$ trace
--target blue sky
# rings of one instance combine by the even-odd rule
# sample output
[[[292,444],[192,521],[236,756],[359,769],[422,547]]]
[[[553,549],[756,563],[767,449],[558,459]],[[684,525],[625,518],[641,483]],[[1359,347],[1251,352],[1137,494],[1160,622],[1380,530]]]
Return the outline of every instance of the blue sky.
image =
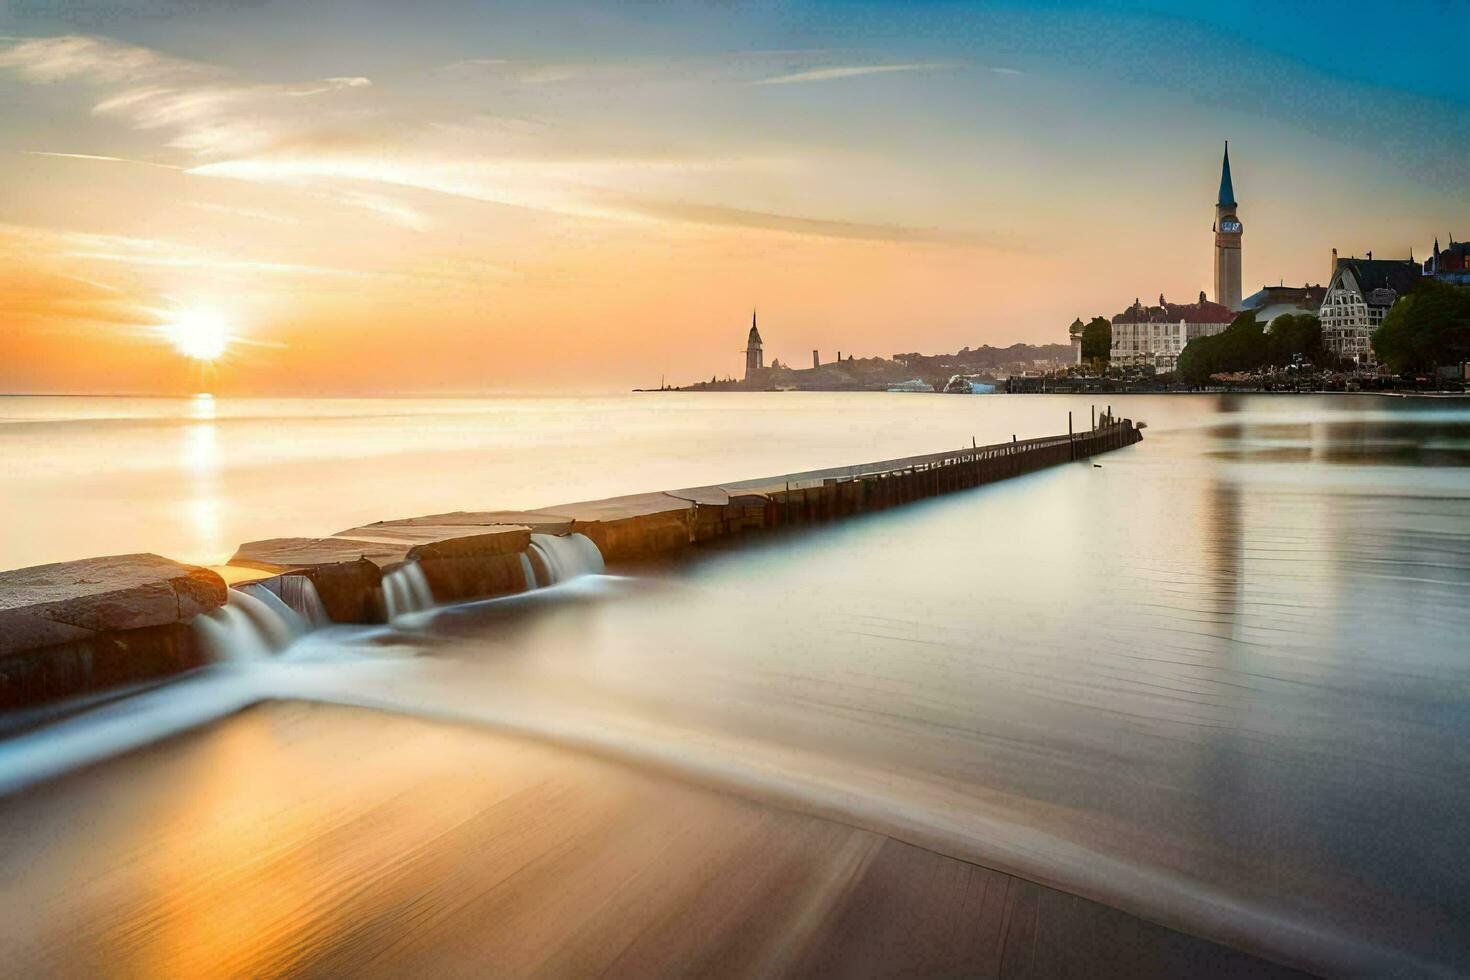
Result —
[[[1191,298],[1211,284],[1209,231],[1222,142],[1229,138],[1245,236],[1245,285],[1324,280],[1329,253],[1421,254],[1435,236],[1470,233],[1470,95],[1461,66],[1470,16],[1464,3],[769,3],[434,3],[9,0],[0,26],[0,257],[15,257],[0,284],[29,299],[11,340],[32,362],[80,335],[156,380],[133,326],[208,307],[260,344],[237,368],[242,386],[274,385],[272,351],[292,349],[296,384],[326,384],[344,362],[330,339],[351,335],[367,369],[387,358],[425,383],[457,381],[461,360],[445,354],[466,339],[495,348],[507,379],[547,371],[528,335],[578,351],[584,375],[646,382],[646,349],[659,337],[668,375],[708,376],[731,352],[724,322],[756,301],[770,312],[774,349],[803,360],[813,347],[877,353],[1056,339],[1073,316],[1115,313],[1137,296]],[[55,383],[77,367],[55,361],[0,385]],[[428,308],[433,326],[404,329]],[[77,276],[99,291],[78,297]]]

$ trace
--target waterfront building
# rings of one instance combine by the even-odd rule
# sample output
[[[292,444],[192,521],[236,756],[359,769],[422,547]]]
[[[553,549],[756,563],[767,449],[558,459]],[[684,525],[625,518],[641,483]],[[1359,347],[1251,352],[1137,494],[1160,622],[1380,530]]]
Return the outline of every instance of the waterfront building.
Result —
[[[764,370],[763,351],[762,340],[757,327],[756,318],[756,313],[753,309],[751,326],[748,336],[746,355],[745,380],[751,381]]]
[[[1234,196],[1227,142],[1225,146],[1214,227],[1215,242],[1214,269],[1215,302],[1231,310],[1240,309],[1242,297],[1242,276],[1241,255],[1243,226],[1237,214],[1237,203]]]
[[[1137,298],[1132,306],[1112,318],[1110,363],[1117,367],[1151,367],[1161,372],[1173,371],[1184,348],[1192,339],[1222,333],[1234,318],[1233,311],[1220,303],[1210,302],[1202,291],[1194,304],[1168,303],[1161,293],[1158,306],[1145,306]]]
[[[1080,318],[1075,318],[1069,329],[1069,334],[1071,349],[1071,361],[1073,365],[1080,365],[1082,361],[1082,335],[1086,326]]]
[[[1339,257],[1333,249],[1333,273],[1319,311],[1322,327],[1323,346],[1328,352],[1361,368],[1376,366],[1370,337],[1399,296],[1406,292],[1422,274],[1421,266],[1412,259],[1374,260],[1371,251],[1366,259]]]
[[[1455,241],[1451,234],[1447,248],[1441,249],[1438,237],[1435,238],[1431,257],[1423,263],[1422,270],[1424,275],[1464,285],[1470,285],[1470,243]]]
[[[1266,328],[1278,317],[1285,314],[1318,314],[1327,290],[1319,284],[1307,284],[1300,287],[1287,287],[1283,285],[1266,286],[1242,301],[1240,309],[1254,312],[1258,321]]]

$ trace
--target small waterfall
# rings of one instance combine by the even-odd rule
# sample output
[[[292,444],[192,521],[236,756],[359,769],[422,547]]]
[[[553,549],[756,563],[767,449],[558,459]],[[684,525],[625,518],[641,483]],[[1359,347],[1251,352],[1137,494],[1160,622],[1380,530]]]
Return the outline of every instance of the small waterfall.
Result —
[[[226,604],[194,619],[193,628],[210,659],[219,662],[246,662],[264,659],[284,649],[309,628],[305,620],[268,589],[258,585],[249,584],[229,589]]]
[[[528,555],[524,551],[518,555],[524,574],[526,590],[530,590],[538,587],[538,583],[535,570]]]
[[[417,561],[408,561],[388,572],[382,579],[382,589],[389,622],[402,615],[427,609],[434,605],[435,600],[427,578]]]
[[[286,575],[278,579],[278,593],[281,600],[306,622],[308,627],[315,628],[330,625],[332,621],[317,591],[313,581],[305,575]]]
[[[561,536],[532,533],[530,547],[544,573],[545,585],[554,585],[582,575],[603,573],[605,569],[603,558],[595,543],[579,532]]]

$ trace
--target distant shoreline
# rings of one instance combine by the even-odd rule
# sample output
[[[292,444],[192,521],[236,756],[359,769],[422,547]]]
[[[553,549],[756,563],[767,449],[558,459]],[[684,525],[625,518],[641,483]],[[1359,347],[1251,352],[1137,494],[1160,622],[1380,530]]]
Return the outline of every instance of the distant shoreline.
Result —
[[[1332,389],[1308,390],[1288,390],[1253,388],[1230,388],[1225,389],[1168,390],[1152,389],[1112,389],[1061,391],[1045,391],[974,393],[972,397],[1048,395],[1079,396],[1106,395],[1135,396],[1263,395],[1300,396],[1329,395],[1365,395],[1405,398],[1470,399],[1470,391],[1427,391],[1374,389],[1357,391],[1344,391]],[[964,396],[965,393],[935,391],[892,391],[884,389],[712,389],[690,388],[633,388],[629,393],[684,394],[826,394],[841,393],[903,395],[910,396],[925,395]]]

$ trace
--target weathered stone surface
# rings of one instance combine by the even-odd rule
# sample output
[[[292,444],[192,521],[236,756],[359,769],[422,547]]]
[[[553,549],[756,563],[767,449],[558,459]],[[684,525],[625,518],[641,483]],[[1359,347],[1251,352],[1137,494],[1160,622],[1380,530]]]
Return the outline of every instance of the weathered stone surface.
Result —
[[[65,643],[83,642],[100,634],[141,629],[182,622],[224,603],[227,593],[223,578],[208,569],[182,564],[149,553],[80,560],[0,572],[0,655]]]
[[[613,561],[651,557],[687,547],[693,536],[693,516],[695,504],[690,500],[658,492],[558,505],[537,513],[565,515],[572,518],[571,530],[586,535],[596,544],[606,560]]]
[[[89,634],[89,638],[0,656],[0,712],[39,705],[92,692],[169,677],[203,665],[206,656],[188,624],[172,623],[163,625],[115,632]]]
[[[525,525],[429,525],[414,519],[408,522],[381,523],[348,530],[330,537],[270,539],[241,545],[229,564],[277,573],[296,571],[311,578],[329,615],[337,622],[374,622],[382,619],[381,576],[406,561],[418,561],[437,600],[444,601],[499,595],[522,590],[526,587],[518,555],[529,546],[531,528]]]
[[[385,524],[381,523],[342,531],[333,536],[363,542],[406,548],[405,560],[418,560],[469,557],[479,555],[502,555],[519,553],[529,547],[531,528],[524,525],[472,525],[452,526],[417,524]]]
[[[383,570],[406,561],[408,546],[402,543],[358,541],[339,537],[324,538],[286,538],[262,540],[241,545],[228,564],[278,574],[295,570],[311,579],[330,617],[336,622],[351,623],[375,622],[380,619],[378,595]]]
[[[268,539],[242,544],[231,558],[228,564],[277,573],[291,570],[352,563],[365,560],[381,567],[390,567],[406,560],[410,546],[406,543],[382,540],[372,541],[354,540],[343,535],[324,538],[286,538]]]
[[[420,561],[420,565],[429,583],[436,600],[442,602],[499,596],[524,591],[527,587],[519,552],[511,554],[466,556],[462,557],[428,558]]]
[[[562,515],[570,518],[576,523],[622,520],[633,518],[655,516],[671,513],[684,513],[691,509],[691,502],[663,492],[652,492],[564,504],[532,512]]]
[[[506,525],[525,526],[538,533],[564,534],[569,532],[572,520],[571,516],[542,512],[508,511],[481,511],[473,512],[459,511],[397,520],[376,522],[364,528],[419,526],[460,527]]]
[[[729,493],[723,486],[707,486],[667,491],[668,495],[681,499],[690,501],[701,506],[723,506],[729,502]]]

